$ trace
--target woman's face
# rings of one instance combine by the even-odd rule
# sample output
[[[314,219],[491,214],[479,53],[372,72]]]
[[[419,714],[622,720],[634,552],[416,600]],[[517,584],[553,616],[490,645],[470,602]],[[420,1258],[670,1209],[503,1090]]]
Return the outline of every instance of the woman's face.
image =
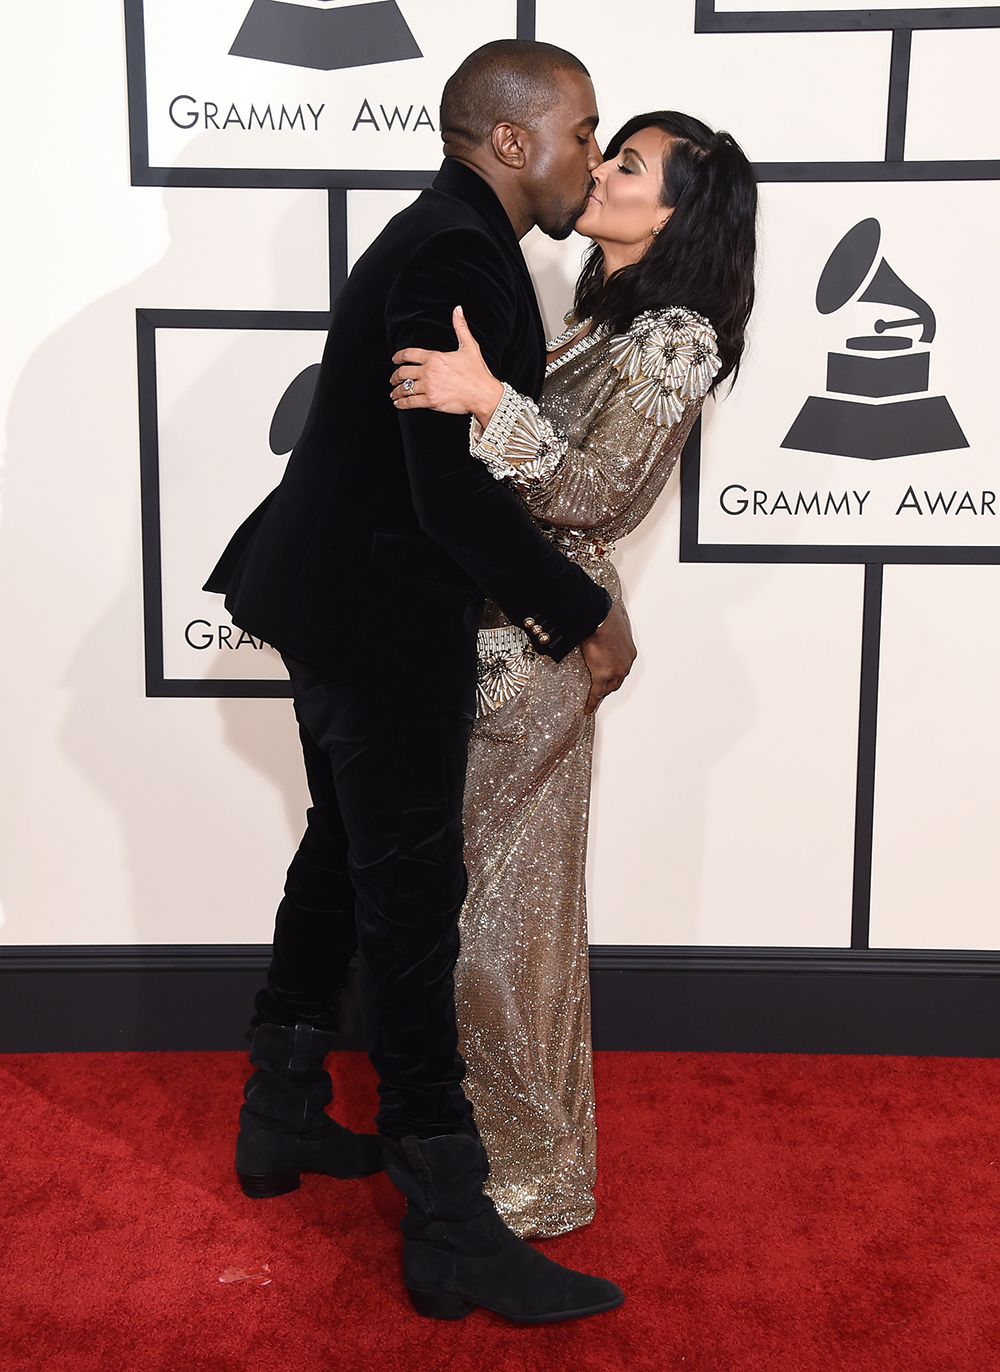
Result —
[[[630,261],[638,260],[650,244],[654,231],[666,223],[672,212],[662,204],[662,169],[665,157],[673,140],[669,134],[654,126],[642,129],[630,136],[614,159],[603,162],[593,173],[595,184],[583,213],[574,224],[576,232],[591,238],[615,258]]]

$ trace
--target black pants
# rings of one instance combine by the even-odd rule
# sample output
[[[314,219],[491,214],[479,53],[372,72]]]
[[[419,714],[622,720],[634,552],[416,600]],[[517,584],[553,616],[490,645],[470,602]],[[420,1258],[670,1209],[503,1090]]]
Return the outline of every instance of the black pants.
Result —
[[[336,1028],[337,1002],[354,950],[360,950],[361,996],[368,1052],[380,1079],[379,1132],[394,1136],[476,1131],[461,1084],[465,1068],[458,1050],[452,975],[459,948],[458,919],[466,888],[461,818],[470,721],[461,715],[409,702],[402,696],[326,676],[317,669],[287,658],[312,802],[306,832],[292,862],[276,920],[274,948],[267,988],[256,1002],[260,1019],[285,1024],[307,1022],[324,1029]]]

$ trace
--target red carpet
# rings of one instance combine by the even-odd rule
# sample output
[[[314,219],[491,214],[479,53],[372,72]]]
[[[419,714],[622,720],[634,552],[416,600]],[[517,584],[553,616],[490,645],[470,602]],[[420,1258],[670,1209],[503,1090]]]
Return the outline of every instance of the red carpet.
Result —
[[[0,1056],[4,1256],[0,1293],[2,1372],[369,1372],[605,1372],[609,1369],[694,1372],[989,1372],[1000,1367],[1000,1062],[988,1060],[716,1054],[598,1054],[601,1179],[598,1218],[589,1229],[545,1244],[547,1254],[615,1279],[628,1293],[623,1309],[576,1324],[516,1328],[481,1310],[457,1325],[424,1320],[411,1312],[398,1278],[400,1201],[384,1177],[346,1183],[310,1176],[293,1195],[259,1203],[242,1198],[231,1169],[233,1123],[244,1073],[244,1057],[231,1053]],[[370,1071],[360,1054],[332,1058],[345,1122],[364,1128],[375,1103]],[[219,1283],[227,1268],[270,1267],[271,1284]]]

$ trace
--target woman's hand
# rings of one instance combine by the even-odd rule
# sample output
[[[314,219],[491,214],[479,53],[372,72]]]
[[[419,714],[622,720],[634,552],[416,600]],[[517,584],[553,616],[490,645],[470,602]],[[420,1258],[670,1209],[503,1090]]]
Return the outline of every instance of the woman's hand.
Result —
[[[390,377],[393,403],[398,409],[427,408],[451,414],[473,414],[483,427],[488,424],[503,394],[503,385],[492,374],[484,362],[480,349],[469,329],[461,305],[453,310],[453,325],[458,341],[457,351],[441,352],[416,348],[403,349],[392,356],[397,368]]]

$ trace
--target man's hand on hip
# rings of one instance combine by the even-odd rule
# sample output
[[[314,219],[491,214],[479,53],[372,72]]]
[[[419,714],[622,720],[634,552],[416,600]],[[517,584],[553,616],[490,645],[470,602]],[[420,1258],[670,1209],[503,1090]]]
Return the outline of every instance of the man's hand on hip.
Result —
[[[581,644],[582,653],[591,676],[591,687],[584,709],[587,714],[594,713],[606,695],[619,689],[630,671],[636,657],[636,650],[626,617],[618,604],[614,603],[609,614],[594,633]]]

